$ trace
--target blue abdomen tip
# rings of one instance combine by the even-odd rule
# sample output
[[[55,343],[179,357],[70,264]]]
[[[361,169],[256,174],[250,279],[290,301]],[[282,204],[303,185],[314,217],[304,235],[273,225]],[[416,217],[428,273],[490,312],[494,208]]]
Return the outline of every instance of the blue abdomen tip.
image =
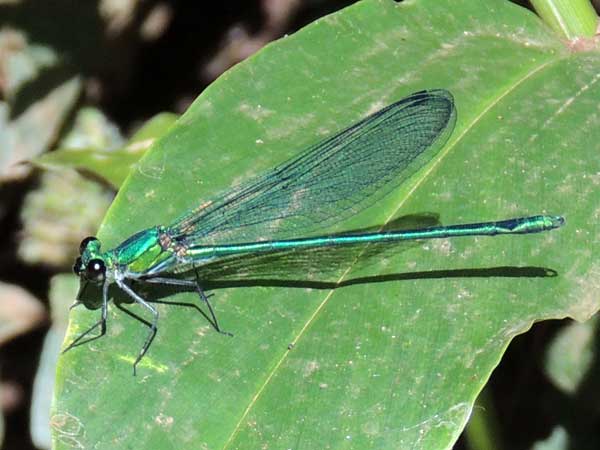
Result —
[[[560,216],[549,216],[549,219],[551,223],[551,227],[554,228],[558,228],[564,225],[565,224],[565,220],[564,217]]]

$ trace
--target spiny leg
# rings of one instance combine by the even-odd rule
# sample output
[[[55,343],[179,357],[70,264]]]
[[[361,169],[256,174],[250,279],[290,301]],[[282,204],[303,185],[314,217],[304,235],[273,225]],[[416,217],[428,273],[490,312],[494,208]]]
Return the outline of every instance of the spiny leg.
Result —
[[[83,286],[83,287],[78,294],[76,299],[75,300],[69,307],[69,311],[78,306],[82,304],[84,303],[78,299],[83,295],[85,295],[85,291],[87,288],[89,282],[87,281],[86,280]]]
[[[205,312],[196,305],[191,303],[153,300],[150,302],[175,305],[196,308],[217,332],[229,336],[233,336],[232,333],[222,330],[219,325],[215,314],[209,300],[209,296],[205,294],[200,285],[197,273],[196,274],[196,281],[186,280],[175,278],[166,278],[158,277],[143,279],[144,282],[181,286],[194,287],[200,298],[207,306],[211,317],[208,317]]]
[[[204,292],[200,286],[199,281],[196,284],[196,290],[201,299],[205,302],[212,318],[214,322],[214,326],[217,331],[222,334],[227,335],[232,337],[233,335],[232,333],[222,330],[219,325],[217,319],[207,295]],[[197,279],[197,273],[196,276]]]
[[[115,306],[126,314],[128,315],[134,319],[140,322],[152,330],[152,323],[151,323],[145,319],[129,310],[119,303],[115,301]],[[136,376],[136,365],[139,360],[138,358],[134,364],[134,368],[133,375]]]
[[[101,314],[101,318],[97,323],[81,334],[68,346],[62,351],[63,354],[75,347],[88,343],[105,335],[106,331],[106,327],[108,303],[108,288],[109,284],[106,280],[103,285],[102,293],[103,297]],[[98,327],[100,327],[100,332],[98,335],[83,339]],[[77,301],[68,309],[71,309],[81,303]]]
[[[215,330],[221,333],[228,334],[226,335],[232,336],[231,334],[217,329],[217,328],[210,316],[205,313],[198,305],[194,303],[169,301],[167,300],[162,300],[148,299],[147,301],[150,303],[154,303],[194,308],[194,309],[198,311]]]
[[[151,329],[152,328],[152,324],[148,321],[142,317],[136,314],[123,306],[121,303],[115,302],[115,306],[126,314],[145,325],[146,326]]]
[[[78,300],[75,300],[69,307],[69,311],[82,304],[84,303]]]
[[[157,324],[159,315],[157,310],[136,293],[128,286],[124,282],[117,280],[118,286],[139,304],[148,309],[152,313],[153,317],[152,322],[148,322],[132,313],[129,314],[139,319],[144,323],[149,326],[150,330],[145,342],[133,365],[134,377],[136,374],[137,363],[138,364],[146,353],[150,346],[157,332]],[[124,310],[126,309],[122,308],[120,309]]]

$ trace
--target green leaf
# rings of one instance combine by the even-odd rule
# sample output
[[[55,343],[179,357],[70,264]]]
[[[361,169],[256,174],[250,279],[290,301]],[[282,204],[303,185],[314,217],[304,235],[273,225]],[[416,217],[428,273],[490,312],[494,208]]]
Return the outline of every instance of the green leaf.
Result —
[[[125,145],[115,149],[100,148],[93,146],[85,148],[61,148],[56,151],[44,154],[37,158],[33,162],[45,168],[53,169],[69,167],[90,172],[106,180],[115,188],[119,188],[137,162],[154,141],[166,133],[177,118],[176,114],[166,113],[160,113],[153,117],[140,128]]]
[[[177,449],[336,448],[358,449],[383,448],[450,449],[470,416],[474,401],[511,339],[538,320],[569,316],[584,320],[598,309],[598,220],[600,159],[596,156],[600,133],[598,113],[600,59],[597,52],[573,53],[531,13],[506,1],[454,1],[426,0],[398,3],[387,0],[367,0],[325,18],[272,45],[232,69],[211,85],[139,162],[136,170],[125,182],[99,233],[105,249],[110,248],[140,229],[169,221],[217,192],[288,159],[313,142],[418,89],[444,87],[454,92],[458,111],[457,129],[436,160],[412,181],[352,221],[353,228],[380,224],[395,216],[435,212],[445,224],[499,219],[539,213],[564,214],[568,223],[560,230],[537,235],[430,241],[390,256],[368,267],[350,263],[343,279],[357,282],[335,290],[264,286],[217,289],[212,301],[223,328],[236,334],[232,339],[213,332],[202,318],[186,309],[160,306],[159,334],[134,379],[130,369],[148,329],[111,307],[107,337],[67,353],[59,363],[54,414],[61,422],[81,447]],[[99,312],[75,310],[67,340],[98,320]],[[59,438],[62,427],[55,428],[55,448],[71,448]],[[387,274],[371,283],[360,283],[360,276]],[[198,301],[193,294],[179,294],[177,300]]]

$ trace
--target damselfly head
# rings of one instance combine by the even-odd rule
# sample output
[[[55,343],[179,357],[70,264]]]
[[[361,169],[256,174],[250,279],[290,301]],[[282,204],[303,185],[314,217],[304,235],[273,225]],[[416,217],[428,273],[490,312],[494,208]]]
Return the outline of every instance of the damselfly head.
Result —
[[[95,282],[100,282],[104,281],[106,272],[106,267],[100,251],[100,241],[95,237],[87,237],[80,243],[80,255],[76,260],[73,269],[76,275],[81,276],[90,281]]]
[[[79,251],[81,256],[87,248],[89,243],[97,243],[98,241],[97,237],[92,236],[88,236],[81,241]]]
[[[100,259],[93,259],[88,262],[85,269],[84,277],[90,281],[95,282],[103,282],[105,278],[106,271],[106,267],[104,261]]]
[[[102,259],[96,258],[90,259],[85,265],[81,257],[78,257],[75,262],[73,269],[75,274],[81,277],[82,276],[89,281],[96,282],[103,282],[105,278],[106,272],[106,265]]]
[[[101,245],[100,241],[95,237],[87,237],[83,239],[80,245],[80,256],[81,262],[79,265],[87,266],[90,260],[101,257],[101,253],[100,249]]]
[[[77,257],[75,262],[73,268],[74,273],[79,276],[81,272],[84,268],[83,269],[82,261],[81,257]]]

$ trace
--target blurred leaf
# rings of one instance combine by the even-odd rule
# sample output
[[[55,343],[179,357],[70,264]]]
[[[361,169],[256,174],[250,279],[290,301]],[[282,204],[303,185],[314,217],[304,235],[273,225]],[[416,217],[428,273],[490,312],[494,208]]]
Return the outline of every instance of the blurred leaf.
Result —
[[[14,102],[20,88],[32,81],[44,70],[50,68],[58,62],[58,57],[51,49],[42,45],[29,44],[24,33],[20,31],[9,28],[3,28],[0,32],[0,61],[3,76],[0,88],[4,98]]]
[[[73,127],[61,143],[71,148],[43,154],[32,162],[55,170],[42,174],[40,187],[27,195],[22,214],[24,228],[19,248],[19,256],[30,264],[40,263],[64,268],[71,267],[82,238],[94,234],[113,196],[112,192],[100,183],[80,176],[71,168],[84,169],[102,177],[105,173],[117,189],[136,161],[158,136],[163,135],[176,119],[175,115],[166,113],[160,114],[147,122],[125,144],[116,127],[95,109],[85,108],[79,111]],[[72,199],[65,203],[65,198]]]
[[[33,162],[47,168],[56,168],[69,167],[87,171],[102,177],[114,187],[118,189],[133,167],[155,140],[165,134],[178,117],[174,114],[168,113],[162,113],[153,117],[140,128],[124,146],[114,149],[102,148],[98,145],[88,144],[88,148],[83,148],[79,145],[75,148],[69,148],[72,141],[67,142],[65,147],[60,148],[56,151],[42,155],[34,160]]]
[[[567,394],[574,394],[580,386],[581,382],[588,374],[595,356],[595,338],[599,320],[595,317],[588,321],[583,323],[574,322],[561,329],[548,348],[545,360],[545,373],[554,385]]]
[[[134,144],[138,144],[145,148],[149,148],[154,142],[167,133],[178,118],[178,115],[173,113],[163,112],[156,115],[144,123],[133,135],[128,142],[127,146],[131,146]]]
[[[62,274],[52,277],[49,295],[52,324],[45,338],[39,365],[34,382],[33,388],[30,419],[31,436],[35,447],[48,449],[51,447],[50,412],[57,361],[68,324],[68,317],[69,307],[76,295],[79,285],[78,279],[73,275]]]
[[[32,44],[27,41],[23,33],[4,27],[0,32],[0,92],[5,100],[0,103],[0,181],[21,178],[29,172],[29,166],[17,163],[30,159],[46,150],[56,137],[68,114],[79,96],[81,85],[79,78],[68,74],[62,70],[59,58],[50,47]]]
[[[490,388],[485,388],[479,395],[471,416],[463,434],[466,440],[468,450],[499,450],[506,447],[502,443],[498,420],[495,413],[496,409],[494,406]]]
[[[20,258],[30,264],[43,264],[65,269],[70,269],[78,252],[79,244],[84,237],[94,234],[113,197],[113,192],[97,182],[86,179],[69,169],[58,172],[47,172],[42,174],[39,187],[27,194],[21,213],[23,228],[17,254]]]
[[[124,140],[117,126],[108,119],[100,110],[90,107],[83,107],[78,110],[72,125],[58,144],[59,148],[64,147],[72,149],[85,149],[89,147],[107,150],[117,148],[123,145]]]
[[[45,312],[43,306],[36,298],[20,287],[18,286],[0,282],[0,345],[25,332],[30,330],[44,320],[45,316]]]
[[[506,218],[539,213],[565,214],[568,223],[562,230],[531,236],[437,240],[384,258],[369,267],[348,263],[344,289],[306,289],[261,284],[216,290],[213,300],[222,327],[236,333],[232,339],[214,333],[198,314],[160,305],[160,331],[136,378],[125,381],[148,329],[111,307],[107,337],[66,354],[59,362],[53,417],[56,449],[72,446],[61,438],[66,432],[83,447],[176,449],[185,448],[340,448],[349,449],[392,448],[432,449],[451,448],[468,420],[476,398],[513,337],[527,330],[534,321],[567,316],[585,320],[598,309],[598,229],[600,116],[595,113],[599,100],[600,59],[597,52],[574,53],[530,12],[503,0],[455,1],[426,0],[397,3],[386,0],[365,0],[283,39],[230,70],[208,88],[141,161],[123,185],[98,234],[107,250],[138,230],[171,220],[233,183],[248,179],[373,111],[419,89],[445,87],[455,94],[459,117],[454,136],[432,164],[412,181],[346,224],[351,229],[387,222],[391,217],[435,211],[446,224]],[[74,310],[67,341],[97,321],[99,312]],[[198,299],[189,292],[173,298],[194,303]]]
[[[589,0],[531,0],[531,4],[542,19],[546,23],[558,33],[563,34],[565,38],[572,39],[585,37],[590,39],[596,34],[598,23],[598,18],[593,6]]]
[[[553,430],[551,435],[546,439],[542,441],[537,442],[532,448],[532,450],[566,450],[570,448],[569,444],[568,433],[563,427],[557,426]]]

